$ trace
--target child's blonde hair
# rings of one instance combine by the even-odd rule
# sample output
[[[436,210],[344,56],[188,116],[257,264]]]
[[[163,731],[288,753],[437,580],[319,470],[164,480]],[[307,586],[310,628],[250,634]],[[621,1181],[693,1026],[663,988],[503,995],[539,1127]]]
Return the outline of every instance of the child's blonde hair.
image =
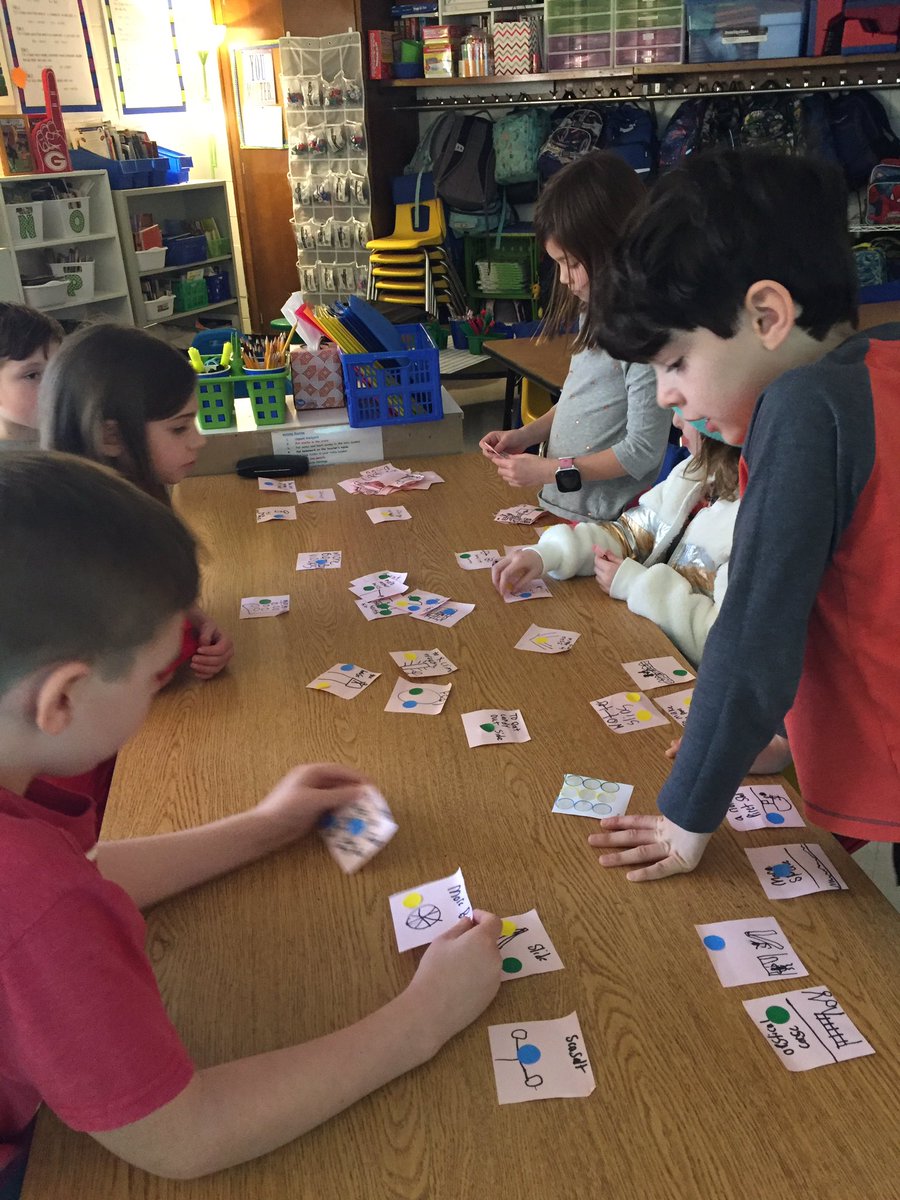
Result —
[[[707,483],[707,493],[709,500],[713,502],[718,499],[727,500],[735,500],[739,498],[739,464],[741,449],[713,438],[703,435],[698,453],[694,455],[684,471],[685,477]]]

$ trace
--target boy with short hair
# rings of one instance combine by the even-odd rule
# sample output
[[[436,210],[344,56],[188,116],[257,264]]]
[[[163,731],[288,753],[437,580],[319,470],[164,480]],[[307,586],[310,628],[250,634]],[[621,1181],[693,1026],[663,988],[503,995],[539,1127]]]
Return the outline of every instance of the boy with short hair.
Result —
[[[167,1177],[192,1178],[253,1158],[289,1141],[431,1056],[488,1005],[500,987],[499,917],[479,912],[430,945],[406,991],[355,1025],[307,1043],[196,1071],[165,1011],[144,948],[145,929],[138,910],[284,846],[312,830],[324,812],[357,800],[369,781],[352,769],[326,764],[296,768],[256,807],[213,824],[173,834],[96,845],[92,816],[43,806],[39,774],[81,772],[114,752],[138,728],[179,643],[184,612],[195,600],[198,578],[194,540],[172,512],[108,470],[63,454],[18,452],[0,456],[0,554],[5,580],[0,593],[0,1196],[16,1195],[26,1133],[40,1102],[131,1164]],[[53,563],[54,587],[46,588],[46,563]]]
[[[37,391],[47,364],[63,339],[63,329],[57,321],[41,311],[13,303],[0,303],[0,450],[27,443],[38,443]]]
[[[808,816],[844,838],[900,842],[900,690],[895,680],[900,653],[900,539],[897,535],[900,481],[900,325],[886,325],[856,335],[857,283],[846,225],[846,193],[838,171],[822,161],[765,152],[728,152],[703,154],[658,182],[648,207],[626,236],[602,289],[592,296],[592,324],[601,345],[614,357],[654,363],[660,405],[680,408],[688,420],[703,418],[731,444],[742,444],[742,502],[735,529],[727,595],[706,645],[681,749],[658,801],[662,815],[610,818],[589,843],[604,850],[601,865],[630,865],[629,880],[654,879],[695,867],[755,756],[785,721]]]

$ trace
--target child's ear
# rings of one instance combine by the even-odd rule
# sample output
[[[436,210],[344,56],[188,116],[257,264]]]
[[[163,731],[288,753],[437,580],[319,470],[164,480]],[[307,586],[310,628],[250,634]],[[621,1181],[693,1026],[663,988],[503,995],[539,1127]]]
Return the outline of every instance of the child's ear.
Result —
[[[796,323],[797,309],[790,291],[777,281],[767,279],[752,283],[745,296],[744,310],[750,321],[753,329],[763,346],[769,350],[776,350],[789,335]]]
[[[77,662],[68,662],[53,669],[40,686],[35,701],[35,723],[42,733],[52,736],[56,736],[64,732],[69,726],[73,718],[73,692],[77,684],[91,672],[88,664]]]
[[[111,419],[103,420],[102,429],[102,451],[108,458],[117,458],[123,454],[124,448],[120,434],[118,422]]]

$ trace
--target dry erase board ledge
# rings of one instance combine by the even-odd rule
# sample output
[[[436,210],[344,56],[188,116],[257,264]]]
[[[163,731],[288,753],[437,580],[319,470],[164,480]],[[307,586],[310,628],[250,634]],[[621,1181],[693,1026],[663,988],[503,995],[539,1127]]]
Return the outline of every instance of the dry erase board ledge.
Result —
[[[138,273],[141,278],[187,271],[214,263],[233,260],[233,255],[229,254],[211,257],[191,263],[185,263],[142,271]]]

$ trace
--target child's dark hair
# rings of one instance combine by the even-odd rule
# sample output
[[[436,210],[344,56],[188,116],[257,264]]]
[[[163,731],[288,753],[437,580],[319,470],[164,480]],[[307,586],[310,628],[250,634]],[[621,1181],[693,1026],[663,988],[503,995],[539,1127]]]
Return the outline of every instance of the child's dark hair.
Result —
[[[129,671],[135,652],[152,640],[164,622],[194,603],[199,582],[194,538],[173,512],[112,472],[73,456],[35,451],[11,451],[0,456],[0,560],[3,564],[3,586],[0,590],[0,695],[32,672],[69,660],[93,664],[105,678],[115,678]],[[48,564],[52,564],[52,582],[47,579]]]
[[[64,335],[62,327],[57,321],[43,312],[24,305],[2,302],[0,306],[0,359],[23,361],[39,350],[48,348],[52,344],[62,342]]]
[[[857,280],[847,228],[847,193],[840,169],[820,159],[759,150],[704,152],[665,176],[653,187],[648,208],[630,225],[603,277],[593,278],[589,314],[590,336],[613,356],[628,361],[649,361],[671,340],[673,332],[706,328],[722,339],[735,335],[747,289],[758,280],[772,279],[787,288],[798,308],[797,326],[819,341],[838,323],[857,321]]]
[[[539,242],[555,241],[570,260],[584,267],[590,280],[603,274],[631,213],[646,203],[646,187],[631,167],[620,157],[609,151],[593,151],[566,166],[551,178],[541,193],[534,213],[534,231]],[[584,306],[557,277],[544,323],[544,333],[553,335],[570,327]]]
[[[739,496],[739,463],[741,452],[741,447],[731,445],[706,436],[702,436],[699,450],[684,470],[685,477],[707,483],[707,495],[711,503],[719,499],[726,500],[736,500]]]
[[[100,324],[82,330],[68,339],[43,376],[39,397],[42,445],[46,448],[68,452],[114,467],[133,483],[159,500],[166,500],[167,492],[154,473],[148,450],[146,423],[176,416],[191,397],[196,384],[196,374],[183,354],[159,339],[134,328],[111,324]],[[105,422],[114,422],[123,453],[113,458],[104,448],[109,436]]]

